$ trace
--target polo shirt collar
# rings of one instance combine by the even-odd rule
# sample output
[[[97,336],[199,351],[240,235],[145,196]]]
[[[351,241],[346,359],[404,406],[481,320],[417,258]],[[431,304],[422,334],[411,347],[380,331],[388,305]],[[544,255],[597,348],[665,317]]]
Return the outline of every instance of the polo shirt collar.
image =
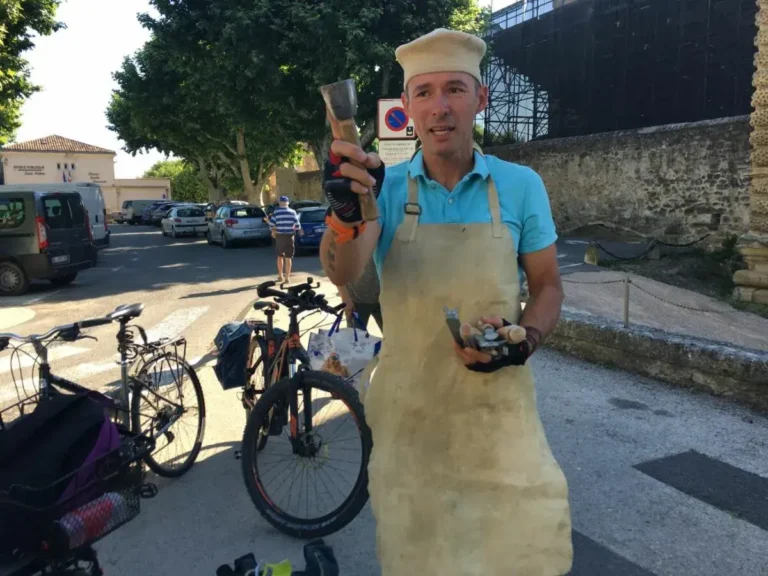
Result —
[[[420,176],[429,181],[429,179],[426,173],[423,161],[423,152],[419,149],[412,159],[409,164],[408,173],[411,178],[416,178]],[[474,150],[474,166],[467,176],[479,175],[481,179],[487,179],[489,175],[489,170],[485,158],[476,150]]]

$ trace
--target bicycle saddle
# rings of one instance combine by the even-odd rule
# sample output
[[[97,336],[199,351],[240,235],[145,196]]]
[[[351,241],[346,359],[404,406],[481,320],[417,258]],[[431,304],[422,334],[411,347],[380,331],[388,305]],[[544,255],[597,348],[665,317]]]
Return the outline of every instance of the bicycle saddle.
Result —
[[[108,317],[114,320],[119,320],[125,318],[132,319],[140,316],[144,308],[144,304],[132,304],[130,305],[122,305],[117,307]]]

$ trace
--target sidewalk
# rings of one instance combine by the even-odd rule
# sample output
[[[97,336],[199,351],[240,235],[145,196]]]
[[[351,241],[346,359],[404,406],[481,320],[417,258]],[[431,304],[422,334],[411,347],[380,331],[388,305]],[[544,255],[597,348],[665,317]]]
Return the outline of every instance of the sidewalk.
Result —
[[[768,320],[757,315],[737,310],[725,303],[704,295],[639,276],[630,273],[629,318],[629,328],[641,326],[655,328],[676,334],[717,341],[746,348],[768,351]],[[612,271],[576,272],[563,275],[565,297],[564,310],[583,313],[621,322],[624,320],[625,274]]]

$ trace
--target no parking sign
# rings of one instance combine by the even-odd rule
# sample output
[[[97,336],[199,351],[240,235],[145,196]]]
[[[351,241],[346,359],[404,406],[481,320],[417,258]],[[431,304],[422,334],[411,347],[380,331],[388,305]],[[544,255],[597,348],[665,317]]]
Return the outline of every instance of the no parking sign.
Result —
[[[379,140],[391,139],[404,140],[411,140],[416,138],[413,121],[406,113],[403,107],[400,99],[379,99],[378,104],[377,133]]]

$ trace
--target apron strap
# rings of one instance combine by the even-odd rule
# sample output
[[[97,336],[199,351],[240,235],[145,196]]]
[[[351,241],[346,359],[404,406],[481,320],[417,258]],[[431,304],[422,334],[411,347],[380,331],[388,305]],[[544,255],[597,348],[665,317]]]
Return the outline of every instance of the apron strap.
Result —
[[[418,220],[422,209],[418,202],[418,185],[415,178],[407,177],[408,183],[408,200],[404,207],[405,213],[404,219],[402,223],[398,228],[396,233],[398,240],[405,243],[412,242],[416,239],[418,224]]]
[[[404,207],[405,215],[401,226],[397,228],[396,235],[398,240],[405,243],[412,242],[416,239],[419,218],[422,210],[418,200],[418,185],[416,180],[408,176],[408,200]],[[493,179],[489,174],[487,190],[489,207],[491,213],[492,227],[492,234],[494,238],[502,238],[502,227],[500,205],[497,189]],[[473,149],[478,151],[481,156],[484,156],[483,150],[477,143],[473,143]],[[418,153],[418,149],[414,154],[411,159]]]

